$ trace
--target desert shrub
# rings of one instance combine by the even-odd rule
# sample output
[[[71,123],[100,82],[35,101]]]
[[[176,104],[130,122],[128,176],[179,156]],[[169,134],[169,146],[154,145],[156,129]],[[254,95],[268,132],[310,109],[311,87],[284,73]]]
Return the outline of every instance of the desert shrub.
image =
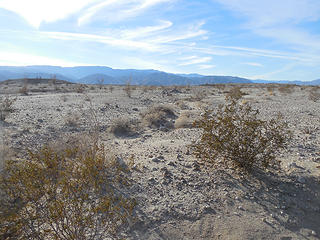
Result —
[[[278,91],[283,94],[290,94],[294,92],[295,85],[289,84],[284,84],[278,88]]]
[[[124,89],[125,92],[128,97],[131,98],[133,90],[136,89],[131,85],[130,81],[128,81],[125,86]]]
[[[28,89],[27,85],[25,85],[21,87],[18,92],[21,94],[26,95],[28,95]]]
[[[316,102],[320,100],[320,87],[312,87],[309,92],[309,100],[314,101],[312,102]]]
[[[59,239],[63,240],[108,239],[114,239],[131,219],[135,204],[135,200],[126,195],[124,190],[130,182],[128,176],[130,168],[115,157],[108,156],[103,145],[90,147],[84,154],[77,147],[71,148],[66,148],[61,153],[47,146],[37,151],[30,151],[28,160],[18,161],[8,161],[5,167],[5,174],[0,175],[0,191],[2,195],[0,207],[0,239]]]
[[[78,84],[75,90],[77,93],[84,93],[85,89],[85,85],[84,84],[80,84],[79,86]]]
[[[226,167],[230,167],[243,172],[249,172],[255,167],[263,167],[276,166],[280,163],[276,159],[277,152],[284,148],[289,137],[290,133],[287,129],[286,123],[279,117],[267,121],[258,118],[259,111],[255,110],[248,104],[240,104],[235,98],[227,98],[225,105],[221,105],[216,112],[206,111],[201,120],[195,121],[194,125],[202,130],[202,135],[198,142],[193,145],[196,156],[203,160],[204,163],[214,167],[222,164]]]
[[[118,137],[132,136],[137,134],[139,132],[140,128],[139,122],[135,119],[117,118],[119,119],[115,119],[110,126],[109,131],[113,134]]]
[[[7,117],[8,115],[14,111],[13,105],[16,100],[16,98],[8,97],[10,96],[0,97],[0,121],[4,121]]]
[[[192,94],[193,92],[193,94],[191,98],[192,101],[200,101],[206,97],[207,96],[207,92],[203,89],[199,88],[193,88]]]
[[[179,119],[176,119],[174,126],[176,128],[192,128],[193,126],[194,119],[193,118],[194,116],[189,111],[185,111],[183,112],[182,112],[178,118]]]
[[[236,86],[238,87],[234,87],[227,93],[226,97],[230,98],[230,97],[235,99],[237,100],[241,99],[245,94],[246,96],[246,93],[242,92],[240,87]]]
[[[148,109],[144,112],[141,114],[142,120],[143,123],[149,127],[156,128],[173,128],[174,126],[172,120],[176,119],[177,115],[176,117],[174,110],[171,106],[163,105],[157,105],[159,106],[154,106]]]
[[[112,93],[114,89],[114,86],[110,85],[109,88],[110,92]]]
[[[80,123],[80,118],[79,114],[75,113],[69,113],[64,120],[65,121],[65,125],[69,127],[74,128],[79,127]]]

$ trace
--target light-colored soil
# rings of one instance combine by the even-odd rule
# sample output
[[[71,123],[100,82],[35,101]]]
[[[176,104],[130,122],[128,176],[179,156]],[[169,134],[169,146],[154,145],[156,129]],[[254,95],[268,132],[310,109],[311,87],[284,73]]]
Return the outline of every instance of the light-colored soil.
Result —
[[[230,170],[206,169],[199,165],[189,146],[200,137],[201,131],[181,122],[191,122],[199,117],[207,109],[215,109],[224,102],[225,94],[232,86],[221,89],[213,86],[185,87],[148,87],[138,86],[131,90],[131,98],[124,90],[125,86],[113,86],[112,93],[109,85],[103,86],[89,85],[82,89],[79,85],[62,83],[55,86],[49,83],[28,85],[28,96],[18,92],[24,85],[9,82],[0,84],[0,97],[8,93],[17,99],[14,105],[14,112],[9,115],[5,122],[1,122],[1,131],[6,145],[10,147],[16,157],[23,158],[26,148],[37,148],[43,144],[68,136],[81,134],[92,130],[95,123],[98,123],[100,140],[114,153],[126,159],[133,156],[138,170],[133,172],[132,196],[136,198],[138,202],[135,214],[136,219],[123,236],[127,239],[287,239],[320,239],[320,103],[308,99],[310,87],[293,87],[293,93],[281,93],[276,88],[268,91],[266,85],[244,85],[241,90],[246,93],[242,101],[247,101],[260,111],[261,118],[269,119],[281,112],[293,133],[293,137],[287,149],[277,157],[282,160],[281,171],[257,172],[250,176],[239,177]],[[113,135],[108,129],[118,118],[141,120],[141,114],[156,105],[170,106],[178,117],[169,119],[169,125],[151,128],[145,124],[138,127],[133,133],[119,137]],[[174,123],[180,121],[179,126],[189,126],[188,128],[170,128]]]

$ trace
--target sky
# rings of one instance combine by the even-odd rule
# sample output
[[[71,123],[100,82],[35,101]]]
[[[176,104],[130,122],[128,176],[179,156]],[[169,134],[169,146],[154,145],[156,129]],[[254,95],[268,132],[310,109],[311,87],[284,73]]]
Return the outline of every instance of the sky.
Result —
[[[197,73],[205,75],[223,75],[245,77],[251,79],[284,80],[297,80],[308,81],[320,78],[320,0],[145,0],[0,0],[0,65],[7,66],[44,65],[67,66],[80,66],[95,65],[126,69],[154,69],[174,73]]]

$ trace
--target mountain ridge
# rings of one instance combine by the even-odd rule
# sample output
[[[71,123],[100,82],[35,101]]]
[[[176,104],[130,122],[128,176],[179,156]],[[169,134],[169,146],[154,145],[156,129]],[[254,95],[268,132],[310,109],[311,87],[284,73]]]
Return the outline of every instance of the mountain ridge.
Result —
[[[304,85],[320,85],[320,79],[306,82],[297,80],[297,81],[284,81],[254,80],[233,76],[208,76],[195,73],[189,74],[176,74],[150,69],[143,70],[133,69],[115,69],[104,66],[84,66],[66,67],[46,65],[33,65],[29,66],[0,66],[0,81],[11,79],[28,78],[55,78],[76,83],[95,84],[103,82],[105,84],[124,84],[130,81],[130,84],[141,85],[193,85],[231,83],[278,83]]]

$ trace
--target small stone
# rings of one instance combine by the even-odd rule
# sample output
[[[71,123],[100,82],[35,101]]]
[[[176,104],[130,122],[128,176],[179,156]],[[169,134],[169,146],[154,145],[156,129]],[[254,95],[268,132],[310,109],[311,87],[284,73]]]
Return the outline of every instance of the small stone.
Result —
[[[156,163],[159,163],[161,161],[157,158],[153,158],[152,161]]]
[[[304,184],[306,181],[304,177],[300,176],[299,176],[297,180],[298,182]]]
[[[171,161],[167,164],[170,166],[175,166],[175,163]]]
[[[316,236],[317,236],[317,234],[313,229],[311,232],[311,235]]]
[[[238,209],[244,211],[244,210],[243,206],[239,206]]]

